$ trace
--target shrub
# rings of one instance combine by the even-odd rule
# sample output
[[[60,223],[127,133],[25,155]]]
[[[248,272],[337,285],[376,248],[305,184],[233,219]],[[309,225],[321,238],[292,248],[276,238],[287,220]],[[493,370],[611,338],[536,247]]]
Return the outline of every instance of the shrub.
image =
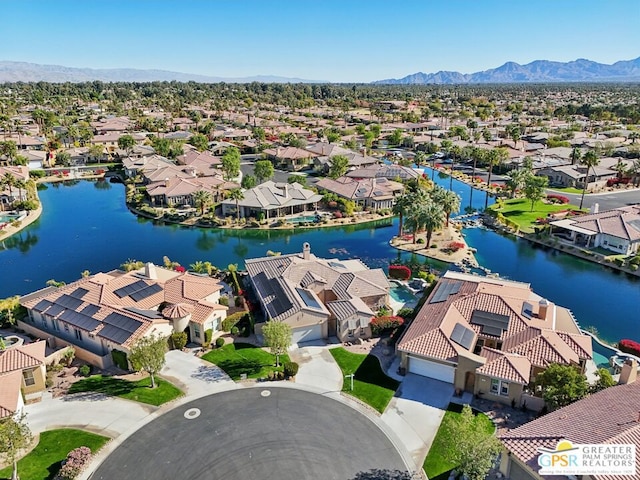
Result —
[[[184,332],[176,332],[171,334],[171,341],[174,349],[179,350],[181,350],[186,346],[187,342],[187,334]]]
[[[426,240],[423,238],[418,238],[416,241],[417,244],[422,244],[426,243]]]
[[[569,202],[569,198],[565,196],[557,194],[548,194],[547,197],[548,200],[553,203],[566,204],[570,203]]]
[[[215,342],[215,344],[216,348],[220,348],[224,346],[225,345],[225,341],[222,337],[218,337]]]
[[[46,176],[46,174],[44,170],[33,170],[29,171],[29,177],[32,178],[39,179],[37,178],[42,178]]]
[[[222,330],[226,332],[230,332],[231,330],[246,314],[245,312],[238,312],[233,314],[226,317],[222,322]]]
[[[449,243],[448,248],[450,251],[455,252],[465,247],[465,245],[463,242],[453,241]]]
[[[289,377],[293,377],[298,373],[299,367],[298,363],[294,362],[286,362],[283,369],[284,371],[285,376]]]
[[[404,324],[404,319],[398,316],[383,316],[379,317],[375,317],[371,320],[370,324],[373,335],[378,335],[389,332]]]
[[[204,333],[204,344],[205,346],[209,346],[210,344],[211,343],[213,330],[211,329],[207,329]]]
[[[91,368],[90,366],[85,364],[86,365],[82,365],[79,369],[79,372],[82,376],[87,377],[89,376],[91,372]]]
[[[334,211],[336,212],[333,212],[333,216],[338,219],[343,218],[343,216],[342,212],[338,211]]]
[[[624,339],[619,342],[618,347],[621,351],[633,355],[640,357],[640,343],[629,339]]]
[[[58,480],[72,480],[76,478],[91,460],[92,454],[90,449],[86,446],[82,446],[71,451],[67,456],[61,468],[55,478]]]
[[[234,300],[234,303],[236,307],[243,307],[244,305],[244,298],[239,295],[240,296],[236,296]]]
[[[409,267],[402,265],[389,265],[389,277],[396,279],[404,280],[408,280],[411,276],[411,270]]]
[[[125,352],[118,350],[111,350],[111,355],[114,363],[117,367],[123,370],[129,370],[127,355]]]
[[[414,309],[412,308],[407,307],[403,307],[397,312],[397,316],[402,318],[406,320],[407,319],[412,318],[413,316]]]
[[[224,296],[221,296],[219,300],[219,304],[226,306],[229,306],[229,301],[228,297]]]
[[[230,333],[235,336],[236,335],[238,335],[239,331],[238,327],[234,326],[232,328],[231,326],[231,331]]]

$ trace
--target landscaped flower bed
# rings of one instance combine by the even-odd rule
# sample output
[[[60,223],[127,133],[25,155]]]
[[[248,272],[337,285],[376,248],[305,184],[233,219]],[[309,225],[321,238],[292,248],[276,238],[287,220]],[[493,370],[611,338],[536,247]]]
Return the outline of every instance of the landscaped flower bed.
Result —
[[[411,270],[409,267],[402,265],[389,265],[389,277],[392,278],[402,280],[408,280],[411,276]]]
[[[554,203],[565,204],[569,203],[569,198],[565,196],[557,194],[547,194],[547,199],[550,203]]]
[[[629,339],[624,339],[619,342],[619,349],[623,352],[631,354],[640,357],[640,343]]]
[[[374,317],[370,323],[372,334],[376,336],[388,332],[390,332],[403,325],[404,321],[403,317],[395,316],[382,316],[380,317]]]

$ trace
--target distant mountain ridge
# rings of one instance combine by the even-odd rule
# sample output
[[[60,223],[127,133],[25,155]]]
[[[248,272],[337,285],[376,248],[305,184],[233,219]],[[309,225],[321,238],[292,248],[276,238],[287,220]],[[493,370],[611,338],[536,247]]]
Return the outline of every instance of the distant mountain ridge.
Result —
[[[249,83],[253,82],[272,83],[327,83],[320,81],[265,75],[236,78],[230,78],[200,75],[161,70],[146,70],[125,68],[119,69],[98,69],[69,67],[57,65],[46,65],[23,62],[0,61],[0,83],[15,82],[39,82],[62,83],[67,82],[76,83],[92,81],[115,82],[137,82],[170,81],[208,83],[226,82],[231,83]]]
[[[568,62],[559,62],[544,60],[539,60],[523,65],[513,62],[508,62],[497,68],[469,74],[464,74],[452,71],[441,71],[434,73],[426,73],[418,72],[399,79],[388,79],[371,82],[375,84],[474,84],[499,83],[539,83],[572,82],[640,82],[640,57],[632,60],[619,61],[610,65],[599,63],[585,59],[579,59]]]

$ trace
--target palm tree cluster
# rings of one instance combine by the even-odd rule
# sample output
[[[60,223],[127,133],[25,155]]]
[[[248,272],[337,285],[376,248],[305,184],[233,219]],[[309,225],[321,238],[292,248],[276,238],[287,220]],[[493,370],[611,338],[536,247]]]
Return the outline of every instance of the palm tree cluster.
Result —
[[[433,232],[449,225],[449,219],[451,214],[458,211],[460,207],[461,197],[454,192],[446,190],[438,186],[429,190],[417,185],[417,188],[408,191],[399,197],[392,211],[400,217],[399,232],[398,236],[402,236],[404,227],[412,232],[413,241],[415,245],[418,232],[424,230],[426,234],[426,247],[429,248]]]

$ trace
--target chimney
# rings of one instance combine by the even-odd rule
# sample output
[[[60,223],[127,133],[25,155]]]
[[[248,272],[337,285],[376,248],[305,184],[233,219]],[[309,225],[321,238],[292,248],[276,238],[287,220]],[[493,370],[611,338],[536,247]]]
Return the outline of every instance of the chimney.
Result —
[[[308,260],[310,259],[310,245],[308,242],[304,242],[303,245],[303,259]]]
[[[594,214],[599,213],[599,205],[598,203],[594,203],[590,210],[590,213]]]
[[[632,358],[628,358],[623,363],[618,384],[625,384],[634,383],[637,379],[637,375],[638,365],[636,360]],[[640,412],[639,414],[639,422],[640,420]]]
[[[145,276],[150,279],[155,280],[157,280],[157,274],[156,269],[154,264],[150,262],[149,262],[145,264]]]
[[[548,306],[548,301],[544,298],[540,300],[539,305],[538,314],[538,318],[545,320],[547,316]]]
[[[286,183],[284,185],[284,196],[285,198],[289,198],[289,185],[290,184]]]

